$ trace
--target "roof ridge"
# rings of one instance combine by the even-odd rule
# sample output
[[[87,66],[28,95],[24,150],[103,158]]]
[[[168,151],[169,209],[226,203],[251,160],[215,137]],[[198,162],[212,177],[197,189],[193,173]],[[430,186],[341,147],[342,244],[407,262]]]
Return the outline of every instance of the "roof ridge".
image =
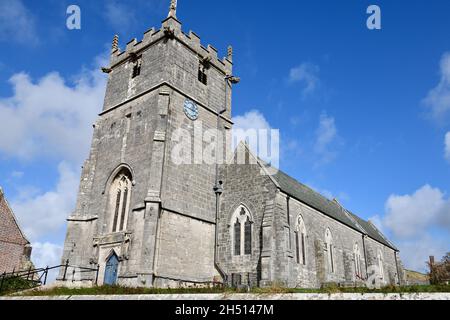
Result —
[[[247,143],[241,142],[237,148],[244,146],[251,156],[256,160],[258,165],[267,173],[267,166],[277,171],[274,175],[268,175],[271,180],[280,190],[322,213],[343,224],[369,237],[378,242],[395,250],[398,250],[393,243],[386,238],[378,229],[373,227],[371,223],[360,217],[344,207],[336,199],[331,200],[317,191],[301,182],[280,169],[275,168],[252,153]]]

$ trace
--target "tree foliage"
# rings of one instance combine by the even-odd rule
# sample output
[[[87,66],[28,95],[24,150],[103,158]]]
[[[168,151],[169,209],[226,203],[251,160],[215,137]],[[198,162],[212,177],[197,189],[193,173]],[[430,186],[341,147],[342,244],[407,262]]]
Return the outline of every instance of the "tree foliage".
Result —
[[[442,258],[441,262],[436,263],[432,264],[429,261],[428,265],[430,269],[429,275],[430,277],[430,282],[433,284],[438,284],[449,283],[450,281],[450,252],[449,252]]]

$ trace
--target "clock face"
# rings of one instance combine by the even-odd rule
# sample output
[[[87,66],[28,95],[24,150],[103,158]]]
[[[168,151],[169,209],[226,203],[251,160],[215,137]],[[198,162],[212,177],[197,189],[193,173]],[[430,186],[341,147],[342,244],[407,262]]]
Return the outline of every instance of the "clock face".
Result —
[[[189,119],[194,121],[198,119],[198,107],[194,102],[190,100],[186,100],[184,104],[184,111],[186,115]]]

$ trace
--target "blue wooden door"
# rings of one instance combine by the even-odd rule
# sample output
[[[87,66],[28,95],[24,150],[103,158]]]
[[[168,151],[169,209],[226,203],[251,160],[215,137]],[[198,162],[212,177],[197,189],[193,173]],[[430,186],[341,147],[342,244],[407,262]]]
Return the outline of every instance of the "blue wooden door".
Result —
[[[104,282],[105,285],[115,285],[117,281],[117,277],[118,271],[119,260],[116,254],[112,254],[110,258],[108,260],[106,264]]]

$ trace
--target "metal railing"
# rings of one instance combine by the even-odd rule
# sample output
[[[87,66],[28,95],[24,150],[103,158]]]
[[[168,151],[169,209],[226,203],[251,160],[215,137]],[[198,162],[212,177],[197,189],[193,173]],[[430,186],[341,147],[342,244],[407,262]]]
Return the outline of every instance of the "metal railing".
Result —
[[[72,277],[72,282],[74,282],[75,274],[78,270],[79,273],[90,273],[95,272],[95,285],[99,284],[98,283],[99,270],[100,266],[98,264],[96,268],[83,267],[77,266],[71,266],[68,259],[65,264],[52,267],[33,269],[31,267],[27,270],[23,271],[17,271],[13,270],[10,274],[5,272],[0,275],[0,294],[3,290],[4,286],[6,282],[16,279],[20,279],[25,280],[28,284],[27,289],[37,288],[38,287],[47,285],[48,276],[49,272],[53,270],[60,269],[64,268],[63,275],[62,279],[58,279],[64,282],[69,280],[67,273],[69,268],[73,268]]]

